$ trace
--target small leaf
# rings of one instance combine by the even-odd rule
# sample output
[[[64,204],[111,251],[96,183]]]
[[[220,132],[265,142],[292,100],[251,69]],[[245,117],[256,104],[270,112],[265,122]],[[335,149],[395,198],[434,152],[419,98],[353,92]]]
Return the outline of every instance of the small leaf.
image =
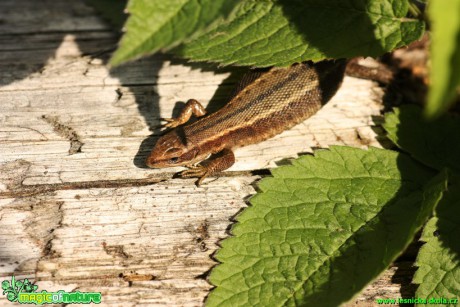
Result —
[[[4,280],[3,282],[2,280],[2,289],[5,290],[10,289],[10,284],[8,280]]]
[[[457,298],[460,291],[460,203],[460,184],[458,183],[449,187],[449,191],[445,195],[435,210],[435,216],[426,224],[420,241],[426,242],[422,247],[417,258],[416,265],[418,269],[414,277],[413,283],[419,284],[415,297],[430,298],[443,298],[448,299]]]
[[[7,299],[12,302],[17,301],[17,294],[13,292],[7,292]]]
[[[231,15],[226,23],[186,44],[179,47],[176,52],[183,56],[196,61],[211,61],[226,64],[265,66],[284,66],[297,62],[309,60],[317,61],[330,58],[349,58],[359,56],[377,56],[409,43],[420,38],[424,30],[424,23],[418,20],[407,18],[408,2],[399,0],[368,0],[364,1],[340,0],[287,0],[283,1],[267,0],[245,0],[236,13]]]
[[[129,0],[127,9],[131,15],[128,19],[126,26],[127,33],[124,35],[119,47],[111,59],[111,65],[117,65],[144,55],[151,54],[162,48],[169,48],[189,38],[199,34],[199,32],[228,15],[233,9],[237,1],[215,0],[203,0],[199,1],[191,0]]]
[[[349,300],[365,286],[380,274],[405,248],[428,218],[441,196],[446,184],[446,174],[442,173],[433,179],[433,173],[404,154],[373,148],[363,150],[345,147],[333,147],[329,150],[315,152],[315,156],[304,156],[294,161],[292,166],[281,167],[273,170],[273,178],[266,178],[260,182],[261,192],[251,199],[252,205],[236,218],[238,222],[232,230],[234,237],[222,241],[222,248],[215,257],[222,263],[211,272],[210,281],[216,287],[208,297],[207,306],[317,306],[337,306]]]
[[[446,167],[460,174],[460,118],[447,115],[435,121],[428,121],[424,118],[420,107],[413,105],[407,105],[399,108],[395,108],[392,113],[385,114],[385,123],[383,126],[388,133],[388,136],[398,147],[407,152],[420,162],[436,169],[441,170]]]
[[[430,78],[431,84],[428,96],[428,102],[426,110],[426,114],[432,117],[438,116],[448,109],[452,104],[458,92],[458,88],[460,84],[460,0],[434,0],[429,2],[428,11],[432,23],[431,40],[431,67]]]

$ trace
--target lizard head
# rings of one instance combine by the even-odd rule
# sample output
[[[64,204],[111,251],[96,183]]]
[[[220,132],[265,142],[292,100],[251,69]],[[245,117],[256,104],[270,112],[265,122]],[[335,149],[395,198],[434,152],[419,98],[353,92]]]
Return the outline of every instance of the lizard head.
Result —
[[[151,168],[159,168],[181,166],[196,163],[196,155],[197,151],[194,149],[190,149],[184,142],[184,138],[181,138],[176,129],[174,129],[159,138],[150,154],[146,160],[146,165]]]

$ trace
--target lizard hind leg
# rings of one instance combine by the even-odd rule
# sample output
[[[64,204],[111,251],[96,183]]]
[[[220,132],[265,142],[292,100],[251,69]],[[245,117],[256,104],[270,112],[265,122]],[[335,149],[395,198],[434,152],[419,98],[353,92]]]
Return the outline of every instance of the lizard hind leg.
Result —
[[[189,99],[191,100],[188,100],[184,108],[179,116],[175,118],[163,118],[161,119],[165,121],[168,122],[162,126],[169,128],[174,128],[185,123],[191,118],[192,114],[198,117],[205,116],[206,112],[205,108],[203,107],[201,103],[194,99]]]
[[[235,157],[233,151],[229,149],[224,149],[213,157],[206,161],[206,165],[202,165],[194,166],[191,169],[180,172],[180,176],[183,178],[200,177],[196,183],[197,186],[200,186],[206,177],[211,176],[229,168],[233,165],[235,161]]]

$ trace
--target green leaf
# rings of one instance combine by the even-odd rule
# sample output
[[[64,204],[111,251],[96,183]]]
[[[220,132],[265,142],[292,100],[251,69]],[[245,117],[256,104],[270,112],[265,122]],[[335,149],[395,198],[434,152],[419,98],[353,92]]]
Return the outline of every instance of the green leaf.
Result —
[[[124,13],[124,9],[126,6],[127,0],[85,0],[88,4],[92,6],[101,14],[103,18],[107,19],[117,30],[121,29],[126,19],[126,15]]]
[[[126,32],[121,41],[120,46],[112,57],[111,62],[112,65],[117,65],[144,55],[151,54],[162,48],[169,48],[189,38],[199,34],[199,32],[217,22],[230,13],[238,2],[225,0],[203,0],[199,1],[193,0],[129,0],[127,8],[130,15],[126,24]]]
[[[392,113],[387,113],[385,117],[385,123],[383,126],[388,133],[388,137],[400,148],[405,151],[424,164],[439,170],[444,168],[448,168],[460,175],[460,118],[447,115],[435,121],[428,121],[424,118],[420,107],[413,105],[407,105],[399,108],[395,108]]]
[[[217,287],[208,295],[207,306],[317,306],[337,306],[349,300],[367,284],[375,278],[401,253],[431,214],[445,187],[445,173],[440,174],[432,181],[433,173],[406,155],[387,150],[372,148],[366,150],[344,147],[331,147],[330,150],[316,151],[314,156],[304,156],[294,161],[292,166],[285,166],[272,170],[273,178],[266,178],[259,183],[261,191],[251,201],[252,205],[236,218],[238,222],[232,230],[234,237],[222,241],[222,248],[215,258],[222,263],[211,272],[210,282]]]
[[[426,242],[422,247],[417,258],[416,265],[418,269],[414,277],[413,283],[419,284],[415,297],[428,298],[459,298],[460,288],[460,188],[460,184],[458,183],[449,187],[449,191],[445,195],[435,210],[435,216],[427,224],[424,229],[421,240]],[[445,306],[449,304],[442,304]]]
[[[430,78],[431,84],[428,96],[428,102],[426,112],[430,117],[438,116],[449,108],[452,104],[457,93],[460,81],[460,0],[452,0],[446,1],[438,0],[434,0],[429,2],[428,11],[432,23],[431,40],[431,67]]]
[[[287,0],[283,1],[269,0],[245,0],[236,13],[231,15],[226,23],[186,44],[179,47],[176,51],[181,55],[196,61],[210,61],[228,64],[263,66],[284,66],[297,62],[309,60],[317,61],[329,58],[349,58],[357,56],[377,56],[418,39],[424,33],[424,23],[418,20],[407,18],[408,2],[399,0],[368,0],[364,1],[342,0]]]

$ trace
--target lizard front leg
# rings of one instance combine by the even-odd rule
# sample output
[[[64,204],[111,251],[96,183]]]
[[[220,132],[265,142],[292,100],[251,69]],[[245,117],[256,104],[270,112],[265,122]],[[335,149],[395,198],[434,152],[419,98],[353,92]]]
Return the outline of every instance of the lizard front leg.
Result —
[[[181,177],[186,178],[195,177],[199,177],[199,179],[196,183],[197,186],[200,186],[204,179],[207,177],[220,172],[227,169],[233,165],[235,161],[235,157],[233,151],[230,149],[224,149],[215,156],[210,159],[206,165],[199,165],[188,170],[182,171],[180,174]]]
[[[168,122],[162,126],[165,126],[163,127],[174,128],[187,122],[190,118],[193,113],[196,117],[200,117],[205,115],[206,111],[204,107],[198,101],[194,99],[189,99],[191,100],[188,100],[183,110],[182,110],[180,115],[176,118],[163,118],[164,121]]]

